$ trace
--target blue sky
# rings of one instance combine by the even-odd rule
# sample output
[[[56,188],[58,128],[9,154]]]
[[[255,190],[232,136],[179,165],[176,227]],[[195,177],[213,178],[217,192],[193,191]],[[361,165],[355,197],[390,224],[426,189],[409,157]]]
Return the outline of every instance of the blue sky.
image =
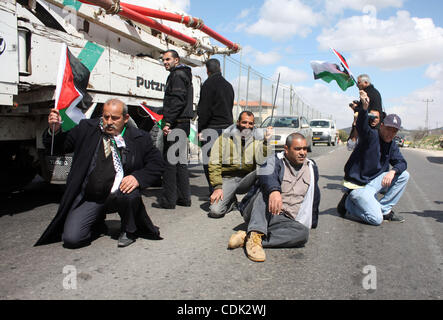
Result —
[[[279,71],[285,84],[292,84],[305,101],[324,114],[332,114],[340,127],[348,127],[352,120],[352,115],[347,107],[348,103],[358,97],[358,91],[355,87],[342,92],[335,83],[329,84],[313,79],[310,60],[337,61],[328,47],[334,47],[346,57],[355,76],[365,73],[370,75],[376,88],[381,92],[386,112],[400,114],[406,129],[416,129],[425,125],[425,98],[434,99],[430,106],[430,127],[443,126],[443,1],[435,0],[311,0],[227,0],[219,1],[197,0],[170,0],[191,15],[203,19],[206,24],[232,41],[239,43],[243,47],[242,61],[267,76],[276,79]],[[237,54],[232,58],[239,60],[241,55]],[[231,77],[233,83],[239,80]]]

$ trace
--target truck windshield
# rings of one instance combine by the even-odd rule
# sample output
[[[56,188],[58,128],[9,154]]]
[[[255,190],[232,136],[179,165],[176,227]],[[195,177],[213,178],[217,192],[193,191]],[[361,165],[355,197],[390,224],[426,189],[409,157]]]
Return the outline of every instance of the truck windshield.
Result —
[[[330,123],[326,121],[311,121],[310,126],[313,128],[328,128],[330,127]]]

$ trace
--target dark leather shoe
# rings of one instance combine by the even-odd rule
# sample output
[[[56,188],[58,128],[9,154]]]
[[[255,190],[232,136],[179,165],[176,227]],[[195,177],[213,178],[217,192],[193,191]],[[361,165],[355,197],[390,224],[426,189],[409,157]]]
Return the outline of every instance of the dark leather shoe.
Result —
[[[174,205],[169,203],[164,197],[159,198],[159,199],[157,203],[153,203],[151,207],[163,209],[167,209],[171,210],[176,208],[175,203]]]
[[[121,233],[119,238],[118,241],[118,247],[121,248],[127,247],[135,242],[135,236],[129,233],[124,232],[122,233]]]
[[[192,203],[191,200],[183,200],[179,199],[181,200],[177,200],[176,205],[183,207],[191,207]]]
[[[347,198],[349,195],[349,193],[347,191],[343,196],[337,207],[337,211],[342,218],[344,218],[346,214],[347,211],[345,205]]]

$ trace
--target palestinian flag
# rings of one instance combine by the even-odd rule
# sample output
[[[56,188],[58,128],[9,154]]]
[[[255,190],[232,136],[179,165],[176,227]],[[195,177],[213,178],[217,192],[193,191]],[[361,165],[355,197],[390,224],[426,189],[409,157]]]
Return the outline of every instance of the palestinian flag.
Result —
[[[150,109],[143,103],[139,105],[150,117],[152,121],[160,127],[161,130],[163,127],[163,115],[160,115],[154,112]]]
[[[341,64],[345,70],[350,76],[354,81],[356,84],[357,82],[354,77],[346,60],[342,54],[335,50],[336,49],[331,48],[331,49],[339,60],[340,60]]]
[[[346,71],[341,71],[338,65],[331,63],[319,61],[312,61],[311,66],[314,72],[314,76],[315,80],[321,79],[329,83],[335,80],[341,89],[345,91],[350,87],[354,86],[354,81]]]
[[[66,44],[63,44],[62,49],[57,80],[55,98],[55,106],[60,112],[62,120],[62,127],[64,131],[68,131],[75,127],[83,119],[85,119],[85,115],[79,107],[80,104],[87,93],[87,87],[89,82],[90,72],[69,50]]]
[[[198,138],[198,130],[196,125],[192,122],[191,123],[190,130],[190,134],[188,138],[191,143],[195,145],[200,147],[201,145],[201,144]]]

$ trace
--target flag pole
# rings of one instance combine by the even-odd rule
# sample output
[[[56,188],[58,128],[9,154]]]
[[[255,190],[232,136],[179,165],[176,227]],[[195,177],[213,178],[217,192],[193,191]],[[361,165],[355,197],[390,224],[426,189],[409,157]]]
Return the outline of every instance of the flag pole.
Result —
[[[276,90],[275,97],[272,110],[272,113],[270,125],[272,125],[272,122],[274,117],[274,113],[276,102],[277,97],[278,93],[279,84],[280,80],[280,72],[279,74],[277,84]]]

